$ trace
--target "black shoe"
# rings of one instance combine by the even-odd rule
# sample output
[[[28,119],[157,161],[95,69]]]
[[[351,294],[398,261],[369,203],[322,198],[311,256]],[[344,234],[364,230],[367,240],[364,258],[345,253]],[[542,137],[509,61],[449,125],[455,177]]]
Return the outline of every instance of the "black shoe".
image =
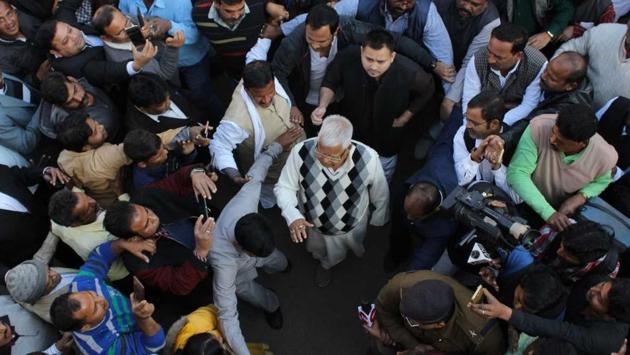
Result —
[[[279,307],[276,311],[272,312],[266,312],[265,310],[265,317],[267,322],[271,328],[276,329],[281,329],[283,325],[283,317],[280,309]]]
[[[288,258],[287,261],[287,265],[285,269],[281,271],[281,273],[286,274],[291,272],[292,268],[292,264],[290,260]]]

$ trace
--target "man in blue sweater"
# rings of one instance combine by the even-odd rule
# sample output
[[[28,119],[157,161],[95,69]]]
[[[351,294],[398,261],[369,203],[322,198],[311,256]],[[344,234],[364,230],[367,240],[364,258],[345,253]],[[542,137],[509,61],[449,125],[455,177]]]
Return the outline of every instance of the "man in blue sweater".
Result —
[[[146,251],[151,254],[155,252],[155,243],[149,240],[135,241],[116,240],[112,242],[103,243],[92,252],[71,284],[71,292],[57,297],[51,307],[51,318],[55,327],[63,331],[72,331],[75,343],[84,354],[148,354],[157,353],[164,345],[165,340],[163,328],[152,317],[155,307],[145,300],[137,301],[133,296],[129,299],[104,281],[112,263],[121,252],[127,251],[148,262],[148,257],[141,252]]]

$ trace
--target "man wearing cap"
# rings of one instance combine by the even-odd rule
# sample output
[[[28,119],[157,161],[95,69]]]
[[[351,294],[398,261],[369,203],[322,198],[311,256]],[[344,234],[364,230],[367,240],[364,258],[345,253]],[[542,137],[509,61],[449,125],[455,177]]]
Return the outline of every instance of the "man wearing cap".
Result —
[[[393,354],[397,351],[415,349],[424,351],[434,349],[443,352],[454,352],[472,354],[499,354],[505,352],[505,344],[501,331],[496,323],[491,323],[476,315],[466,307],[473,293],[452,278],[426,270],[401,273],[390,280],[379,293],[376,303],[377,322],[367,331],[377,338],[375,349],[377,354]]]
[[[57,296],[69,292],[70,288],[70,284],[78,272],[78,270],[58,267],[49,267],[48,264],[54,253],[59,239],[49,233],[47,238],[32,259],[23,262],[9,270],[4,277],[7,290],[13,299],[29,311],[35,314],[48,323],[52,323],[49,312],[51,304]]]

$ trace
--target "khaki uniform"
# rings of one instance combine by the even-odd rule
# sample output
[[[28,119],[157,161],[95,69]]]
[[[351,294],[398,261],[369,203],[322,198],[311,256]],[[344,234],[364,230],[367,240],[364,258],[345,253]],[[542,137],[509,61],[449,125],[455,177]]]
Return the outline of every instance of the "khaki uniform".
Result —
[[[76,152],[68,150],[63,150],[58,157],[57,164],[66,174],[72,178],[75,184],[83,189],[89,195],[94,198],[101,207],[108,208],[118,201],[118,197],[122,192],[123,183],[121,173],[121,168],[132,163],[132,160],[127,157],[124,152],[123,144],[114,145],[109,143],[105,143],[97,148],[82,152]],[[165,132],[158,134],[164,144],[168,145],[183,128],[166,130]]]
[[[439,351],[483,354],[488,355],[503,354],[505,350],[505,341],[496,321],[489,321],[473,313],[467,306],[473,292],[449,277],[426,270],[400,273],[394,277],[383,287],[378,296],[376,304],[377,319],[382,329],[387,330],[393,340],[406,349],[411,349],[420,344],[430,345]],[[455,310],[443,329],[423,330],[418,327],[411,327],[402,317],[399,309],[401,290],[408,288],[423,280],[440,280],[451,286],[454,292],[455,300]],[[379,343],[379,352],[386,354],[390,351]]]

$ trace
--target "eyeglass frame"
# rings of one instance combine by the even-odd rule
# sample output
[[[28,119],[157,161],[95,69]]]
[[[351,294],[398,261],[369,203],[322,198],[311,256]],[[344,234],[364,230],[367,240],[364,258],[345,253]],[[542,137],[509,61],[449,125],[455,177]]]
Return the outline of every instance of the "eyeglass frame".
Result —
[[[341,154],[342,155],[336,156],[338,157],[328,155],[324,153],[320,152],[318,148],[319,146],[317,143],[315,147],[315,152],[316,156],[327,159],[328,160],[334,163],[338,163],[343,161],[345,159],[344,155],[348,152],[350,147],[349,146],[345,148]]]

